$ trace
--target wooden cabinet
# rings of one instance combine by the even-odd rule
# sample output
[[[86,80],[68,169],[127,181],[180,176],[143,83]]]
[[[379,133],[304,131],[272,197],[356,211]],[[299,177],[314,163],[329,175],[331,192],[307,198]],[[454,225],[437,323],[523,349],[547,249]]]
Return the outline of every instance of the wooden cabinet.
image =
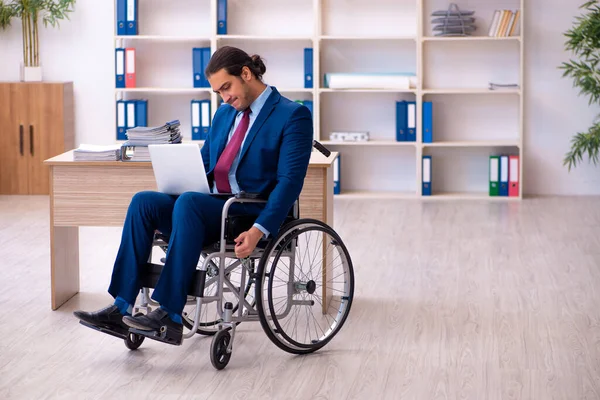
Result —
[[[43,164],[44,160],[68,151],[74,147],[74,123],[73,86],[71,82],[61,83],[39,82],[23,82],[7,83],[1,82],[0,87],[0,194],[49,194],[49,168]]]

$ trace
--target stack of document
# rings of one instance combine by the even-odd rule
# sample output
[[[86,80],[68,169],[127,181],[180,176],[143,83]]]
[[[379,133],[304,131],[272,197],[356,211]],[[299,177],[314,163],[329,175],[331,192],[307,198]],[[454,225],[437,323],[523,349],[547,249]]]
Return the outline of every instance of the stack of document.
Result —
[[[151,161],[148,146],[130,146],[125,143],[121,149],[121,161],[137,161],[146,162]]]
[[[160,144],[181,143],[182,139],[180,128],[180,120],[175,120],[158,127],[144,127],[140,126],[128,129],[126,133],[128,139],[125,145],[130,146],[146,146],[150,144]]]
[[[183,142],[180,130],[180,120],[175,120],[158,127],[143,127],[141,126],[128,129],[126,133],[128,140],[123,143],[121,149],[121,161],[150,161],[150,157],[148,145],[153,144],[175,144]]]
[[[120,160],[120,150],[121,146],[117,144],[115,145],[99,145],[83,144],[73,151],[73,157],[75,161],[116,161]]]
[[[392,89],[409,90],[416,87],[416,76],[412,73],[325,73],[325,84],[326,88],[339,89]]]

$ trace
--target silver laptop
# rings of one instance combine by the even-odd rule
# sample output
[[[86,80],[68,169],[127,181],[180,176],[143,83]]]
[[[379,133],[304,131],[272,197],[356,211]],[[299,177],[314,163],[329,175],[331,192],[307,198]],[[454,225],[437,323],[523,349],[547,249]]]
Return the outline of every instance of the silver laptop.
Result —
[[[196,144],[154,144],[148,146],[151,161],[157,186],[159,192],[175,195],[179,195],[187,191],[205,193],[210,193],[210,190],[202,157],[200,147]]]

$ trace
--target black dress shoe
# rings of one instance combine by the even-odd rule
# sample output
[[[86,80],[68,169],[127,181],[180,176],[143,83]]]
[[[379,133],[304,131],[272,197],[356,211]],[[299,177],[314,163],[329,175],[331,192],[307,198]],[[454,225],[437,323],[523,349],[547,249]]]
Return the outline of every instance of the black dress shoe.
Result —
[[[177,345],[181,344],[183,337],[183,325],[175,322],[171,319],[166,311],[160,308],[158,308],[148,314],[136,317],[130,316],[123,317],[123,322],[130,327],[130,331],[147,337],[167,343]]]
[[[123,316],[116,305],[111,305],[94,312],[74,311],[74,316],[87,324],[92,325],[95,327],[112,330],[119,334],[124,335],[128,334],[129,327],[123,323]]]

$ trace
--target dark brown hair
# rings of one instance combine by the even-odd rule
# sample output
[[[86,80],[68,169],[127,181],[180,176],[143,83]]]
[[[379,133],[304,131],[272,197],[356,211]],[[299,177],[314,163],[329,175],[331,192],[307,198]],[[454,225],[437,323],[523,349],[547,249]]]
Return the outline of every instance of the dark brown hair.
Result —
[[[228,74],[235,76],[240,76],[243,68],[246,65],[257,79],[262,80],[262,76],[266,71],[265,64],[259,55],[254,55],[250,56],[244,51],[238,48],[230,46],[225,46],[218,49],[212,56],[205,70],[205,74],[207,78],[211,75],[222,69],[226,70]]]

